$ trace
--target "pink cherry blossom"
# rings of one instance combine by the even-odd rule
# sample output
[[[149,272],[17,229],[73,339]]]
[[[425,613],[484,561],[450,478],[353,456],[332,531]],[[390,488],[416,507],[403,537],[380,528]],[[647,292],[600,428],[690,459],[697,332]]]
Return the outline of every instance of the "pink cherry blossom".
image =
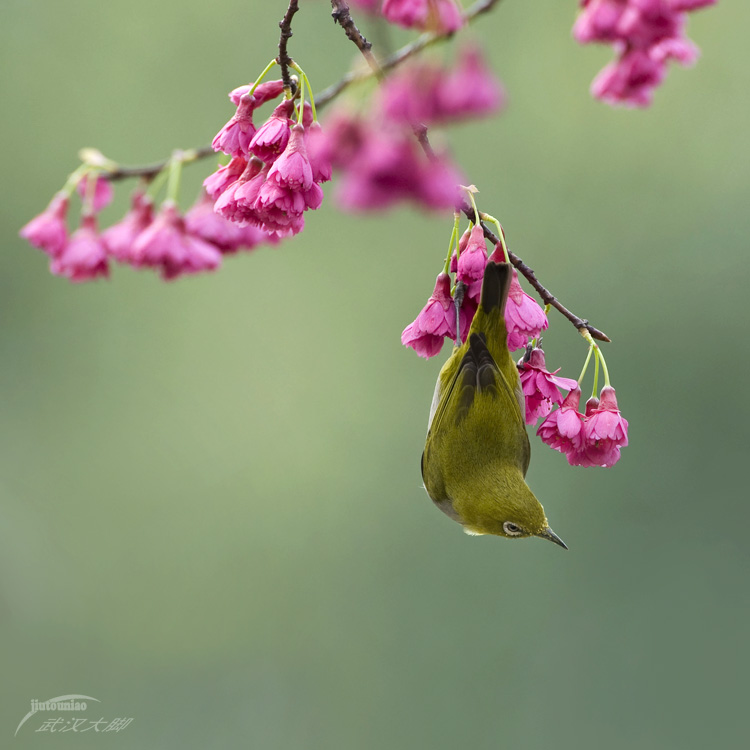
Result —
[[[426,208],[435,209],[454,208],[456,198],[457,172],[445,159],[438,156],[435,161],[425,163],[418,152],[413,136],[404,131],[385,128],[378,132],[372,132],[348,165],[337,189],[337,200],[342,207],[351,210],[363,210],[382,209],[404,200],[411,200]]]
[[[599,405],[593,409],[586,422],[584,433],[587,444],[593,449],[609,453],[613,449],[628,446],[628,422],[621,415],[618,408],[615,389],[610,386],[605,386],[600,393]]]
[[[259,127],[249,146],[251,152],[265,163],[272,163],[283,152],[287,145],[292,124],[290,117],[293,111],[294,105],[291,100],[286,100],[275,108],[273,112],[266,122]]]
[[[471,230],[464,250],[460,252],[457,262],[457,279],[469,285],[482,279],[487,261],[486,245],[481,225],[475,225]]]
[[[591,86],[591,92],[594,97],[613,105],[623,105],[631,107],[647,107],[652,103],[654,89],[663,81],[666,71],[664,64],[653,59],[649,53],[643,50],[633,49],[625,54],[616,61],[607,65],[596,77]]]
[[[313,183],[308,191],[294,191],[280,186],[267,179],[261,186],[253,206],[257,225],[269,231],[276,231],[295,234],[302,230],[303,226],[302,215],[306,209],[319,207],[322,196],[319,186]]]
[[[175,203],[171,201],[164,201],[159,213],[152,223],[135,240],[132,253],[134,265],[160,268],[164,280],[172,280],[179,276],[217,268],[221,262],[221,254],[218,248],[188,233],[184,222]]]
[[[413,348],[420,357],[429,358],[439,354],[446,336],[455,339],[455,309],[450,291],[451,281],[449,274],[442,273],[437,276],[434,290],[427,302],[414,321],[406,327],[402,333],[401,340],[405,346]]]
[[[292,127],[288,143],[284,151],[274,163],[269,172],[267,179],[280,187],[298,191],[308,191],[313,183],[313,174],[305,143],[305,127],[300,123]]]
[[[248,151],[251,141],[256,133],[252,118],[254,109],[257,105],[255,98],[249,94],[244,94],[240,98],[237,110],[233,116],[214,138],[212,144],[215,151],[220,151],[233,156],[247,156]]]
[[[50,260],[50,269],[53,274],[66,277],[73,282],[81,282],[90,280],[100,277],[109,277],[109,270],[105,248],[97,232],[96,219],[92,214],[82,218],[81,226],[74,232],[60,254]]]
[[[66,219],[69,202],[67,195],[60,191],[52,199],[49,205],[42,213],[32,219],[19,231],[19,235],[26,240],[33,246],[42,250],[51,257],[56,257],[61,253],[67,241],[67,232]]]
[[[259,189],[265,180],[268,169],[258,158],[252,157],[247,163],[242,174],[223,191],[216,200],[213,210],[228,220],[239,223],[250,221]]]
[[[409,125],[417,123],[430,124],[440,119],[439,93],[447,72],[435,63],[421,61],[407,65],[388,76],[378,89],[378,106],[387,119],[397,123]]]
[[[105,230],[101,235],[101,239],[109,255],[118,261],[128,263],[133,261],[132,247],[136,237],[153,221],[153,201],[141,191],[136,190],[131,197],[131,208],[121,221]]]
[[[308,149],[312,164],[318,160],[330,164],[336,168],[346,169],[361,151],[365,144],[373,134],[373,129],[365,120],[351,113],[346,109],[340,107],[327,118],[324,128],[309,134]]]
[[[654,90],[665,78],[669,59],[684,65],[692,65],[698,57],[698,49],[685,37],[686,13],[714,4],[714,0],[582,0],[583,9],[573,27],[573,34],[580,43],[610,43],[618,57],[600,72],[592,84],[591,91],[594,96],[608,103],[634,107],[645,107],[651,103]]]
[[[193,274],[205,271],[211,271],[216,269],[221,265],[222,259],[220,250],[212,244],[192,235],[186,231],[182,239],[185,250],[185,255],[181,262],[173,263],[168,259],[162,266],[162,277],[166,280],[172,280],[183,274]]]
[[[693,65],[700,55],[700,50],[688,39],[673,38],[662,40],[649,49],[649,56],[657,63],[663,63],[670,60],[673,60],[686,67]]]
[[[581,3],[585,9],[578,17],[573,28],[573,35],[579,43],[602,42],[613,42],[619,40],[620,36],[618,29],[618,24],[626,7],[626,2],[622,0],[585,0]]]
[[[175,203],[171,201],[164,201],[158,214],[149,226],[141,232],[135,240],[131,252],[132,262],[134,266],[167,267],[173,268],[185,264],[187,252],[182,240],[185,232],[184,225]]]
[[[570,465],[589,467],[595,466],[611,467],[619,460],[621,448],[627,446],[627,436],[628,422],[619,414],[614,389],[606,385],[601,392],[601,400],[595,397],[589,399],[586,405],[580,444],[575,448],[571,447],[567,452],[567,458]]]
[[[510,351],[514,351],[527,345],[529,339],[538,337],[542,330],[547,329],[548,325],[547,317],[544,311],[532,297],[524,292],[519,283],[517,270],[513,269],[513,274],[505,310],[505,319],[508,332],[508,347]]]
[[[470,117],[484,116],[498,110],[504,98],[502,87],[485,64],[479,47],[464,47],[454,67],[445,70],[433,62],[412,63],[391,74],[381,86],[378,93],[379,107],[387,119],[398,123],[410,125],[417,123],[429,124],[450,122]]]
[[[552,409],[553,405],[561,403],[563,399],[558,388],[571,391],[577,387],[577,381],[573,379],[560,377],[555,374],[560,370],[549,372],[546,368],[545,358],[543,350],[535,347],[530,353],[528,360],[524,359],[520,366],[520,380],[525,399],[526,412],[525,417],[527,425],[535,425],[540,417],[546,417]]]
[[[488,115],[498,111],[505,103],[505,94],[503,88],[485,62],[480,48],[476,46],[465,46],[461,51],[457,64],[444,78],[437,90],[436,117],[437,121],[444,121]]]
[[[278,98],[283,92],[283,80],[274,80],[259,84],[254,90],[252,95],[255,100],[255,109],[269,101]],[[252,86],[250,83],[236,88],[229,93],[229,98],[235,106],[239,105],[242,96],[249,93]]]
[[[413,142],[405,137],[393,137],[388,133],[372,134],[349,165],[337,188],[338,201],[344,208],[356,210],[380,209],[417,194],[419,190],[419,176],[420,164]]]
[[[217,170],[206,178],[203,183],[206,192],[212,199],[216,200],[231,184],[237,180],[247,167],[247,160],[242,156],[234,156],[227,165],[220,166]]]
[[[313,181],[317,183],[325,182],[330,180],[332,176],[332,167],[331,158],[326,158],[325,149],[318,145],[325,139],[325,134],[321,126],[318,122],[314,122],[305,130],[306,147],[312,171]]]
[[[457,31],[463,24],[463,18],[454,0],[384,0],[381,12],[388,21],[407,28],[429,29],[442,32]]]
[[[421,168],[418,174],[418,185],[416,193],[411,197],[416,202],[427,209],[436,210],[442,210],[455,207],[459,203],[460,195],[459,184],[464,182],[464,178],[446,154],[435,153],[433,158],[421,163]]]
[[[91,180],[95,180],[92,199],[92,208],[93,212],[97,213],[110,204],[113,199],[114,193],[111,183],[107,178],[101,175],[90,172],[88,175],[78,182],[77,191],[83,201],[87,198],[89,190],[89,184]]]
[[[461,340],[463,343],[467,340],[470,328],[478,308],[479,298],[470,296],[467,290],[461,303],[459,315],[459,324]],[[452,334],[451,338],[455,338],[455,334]],[[482,285],[480,280],[479,284]]]
[[[566,455],[579,453],[583,445],[583,429],[585,417],[578,411],[581,393],[577,384],[567,395],[559,408],[549,414],[539,427],[537,433],[541,440],[552,448]]]
[[[215,246],[223,253],[232,253],[245,244],[246,233],[245,228],[236,223],[228,220],[214,211],[214,202],[204,191],[197,201],[185,214],[185,227],[190,234]]]

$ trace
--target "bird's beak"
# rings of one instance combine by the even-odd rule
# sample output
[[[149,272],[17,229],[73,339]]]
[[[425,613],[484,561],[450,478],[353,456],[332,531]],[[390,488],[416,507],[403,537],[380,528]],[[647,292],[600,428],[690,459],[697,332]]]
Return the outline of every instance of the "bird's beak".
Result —
[[[549,527],[547,527],[540,532],[536,536],[553,542],[557,544],[567,550],[568,549],[567,545],[563,542],[561,538],[554,533]]]

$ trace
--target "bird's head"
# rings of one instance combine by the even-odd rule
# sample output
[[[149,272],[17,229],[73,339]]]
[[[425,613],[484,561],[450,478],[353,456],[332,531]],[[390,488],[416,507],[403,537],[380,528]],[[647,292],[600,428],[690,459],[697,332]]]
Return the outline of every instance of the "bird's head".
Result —
[[[483,498],[476,498],[468,507],[469,512],[461,513],[464,530],[468,535],[494,535],[514,539],[534,536],[551,541],[566,549],[566,545],[550,528],[542,505],[527,486],[524,480],[519,483],[513,482],[509,484],[504,483],[499,489],[495,488]]]

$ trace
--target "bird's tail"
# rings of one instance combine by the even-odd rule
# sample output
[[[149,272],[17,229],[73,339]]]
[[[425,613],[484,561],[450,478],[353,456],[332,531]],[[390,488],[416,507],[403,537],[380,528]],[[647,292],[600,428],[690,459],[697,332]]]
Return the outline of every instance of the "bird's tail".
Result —
[[[469,339],[474,332],[484,338],[488,349],[512,390],[518,386],[518,373],[507,346],[507,333],[504,312],[512,277],[512,268],[510,264],[490,262],[486,265],[481,293],[480,302],[470,329]]]
[[[485,269],[481,293],[480,304],[486,315],[498,310],[503,315],[512,277],[512,269],[509,263],[501,263],[489,262]]]

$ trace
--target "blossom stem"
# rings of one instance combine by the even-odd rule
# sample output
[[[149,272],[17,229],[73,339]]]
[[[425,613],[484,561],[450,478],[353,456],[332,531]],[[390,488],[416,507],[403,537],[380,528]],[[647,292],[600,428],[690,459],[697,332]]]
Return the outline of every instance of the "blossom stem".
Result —
[[[594,381],[592,394],[592,398],[596,396],[598,384],[599,372],[599,356],[598,347],[594,344],[594,348],[596,351],[595,364],[594,377]]]
[[[578,379],[579,387],[582,382],[590,362],[593,351],[595,344],[591,343],[589,347],[587,356],[584,363],[581,373]]]
[[[182,152],[175,151],[170,162],[168,173],[167,199],[176,203],[178,202],[182,168]]]
[[[90,169],[86,174],[84,178],[86,180],[84,197],[82,204],[82,216],[90,216],[94,214],[94,198],[96,190],[96,186],[98,179],[98,170],[94,169]]]
[[[497,236],[499,237],[501,246],[505,257],[505,262],[510,263],[508,251],[505,241],[504,234],[502,227],[498,219],[481,211],[480,216],[482,220],[493,224],[497,230]],[[546,308],[550,308],[548,304]]]
[[[281,31],[278,48],[280,53],[276,59],[281,69],[281,76],[285,90],[291,91],[292,87],[292,81],[289,72],[289,68],[292,62],[288,54],[287,47],[288,41],[293,34],[291,26],[293,17],[299,9],[298,4],[298,0],[289,0],[289,4],[286,12],[283,18],[279,24]]]
[[[309,98],[314,122],[317,121],[317,115],[315,101],[312,86],[311,86],[308,78],[304,72],[300,71],[303,77],[307,90],[307,95]]]
[[[467,193],[473,210],[474,218],[473,223],[479,226],[480,222],[479,213],[477,207],[476,202],[473,195],[474,189],[468,187],[462,186],[463,190]]]
[[[61,191],[67,196],[70,197],[79,183],[92,168],[87,164],[81,164],[68,177]]]
[[[299,104],[297,110],[297,124],[301,123],[303,118],[305,98],[306,92],[306,84],[305,86],[306,79],[303,73],[300,77],[299,94]]]
[[[454,222],[447,255],[446,258],[443,272],[448,275],[450,271],[450,265],[454,247],[457,243],[459,230],[460,215],[456,211],[454,214]]]
[[[272,68],[274,66],[278,64],[276,59],[272,59],[264,69],[259,76],[252,85],[248,93],[252,95],[257,87]]]
[[[605,386],[610,386],[610,379],[608,369],[601,349],[597,345],[597,354],[599,359],[601,363],[602,368],[605,382]]]
[[[168,162],[166,166],[152,179],[146,192],[146,195],[153,200],[154,200],[169,177],[170,171],[170,162]]]
[[[300,112],[303,112],[304,99],[305,95],[309,98],[314,121],[317,121],[317,113],[313,94],[312,87],[306,74],[300,66],[296,63],[292,62],[289,66],[299,74],[300,78],[300,83],[301,93],[300,97],[301,101],[300,108]]]

